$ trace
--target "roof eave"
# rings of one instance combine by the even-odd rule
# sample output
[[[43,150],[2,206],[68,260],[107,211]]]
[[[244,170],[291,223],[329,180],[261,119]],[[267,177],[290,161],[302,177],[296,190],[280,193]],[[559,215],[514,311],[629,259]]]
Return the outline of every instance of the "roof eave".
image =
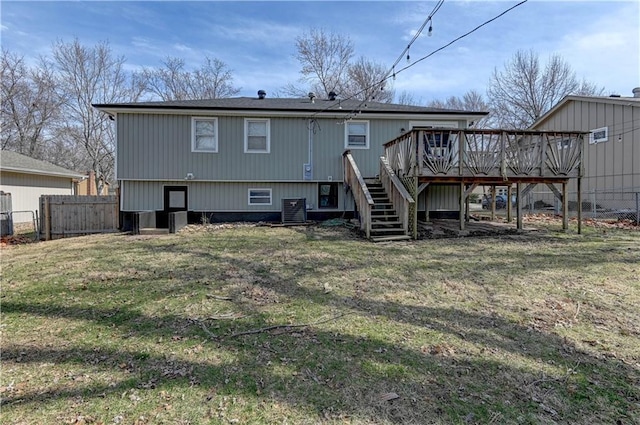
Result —
[[[85,175],[81,174],[69,173],[57,172],[53,172],[16,167],[8,166],[1,166],[0,170],[5,171],[18,173],[39,175],[55,177],[62,177],[74,179],[82,179],[86,177]]]
[[[181,114],[199,114],[214,113],[218,115],[235,116],[258,115],[280,117],[284,116],[309,118],[314,117],[333,118],[338,119],[353,115],[353,111],[333,109],[309,110],[248,108],[236,109],[217,107],[151,107],[144,105],[137,106],[127,105],[112,105],[94,104],[96,109],[114,116],[120,113],[132,113]],[[455,111],[448,110],[436,111],[409,111],[375,110],[363,110],[357,117],[398,118],[404,118],[411,119],[428,115],[461,119],[482,117],[488,115],[488,112]]]

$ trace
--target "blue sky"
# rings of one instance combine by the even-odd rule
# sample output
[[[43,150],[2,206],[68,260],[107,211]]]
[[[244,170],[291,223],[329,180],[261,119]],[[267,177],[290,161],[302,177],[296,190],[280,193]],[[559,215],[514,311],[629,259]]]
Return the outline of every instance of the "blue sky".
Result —
[[[300,67],[295,58],[295,38],[311,28],[321,28],[351,38],[356,54],[389,67],[396,60],[436,3],[432,1],[259,1],[203,1],[189,2],[167,1],[109,1],[41,2],[4,0],[0,6],[2,47],[33,61],[39,55],[49,55],[54,40],[72,41],[76,36],[83,44],[91,45],[108,40],[114,53],[125,57],[128,69],[158,66],[166,56],[180,57],[195,67],[205,55],[220,59],[232,69],[235,85],[242,87],[240,95],[254,96],[259,88],[274,94],[285,85],[298,79]],[[405,90],[422,103],[464,93],[472,88],[484,94],[493,69],[501,69],[518,49],[533,49],[544,60],[552,54],[559,54],[570,64],[578,76],[605,88],[608,94],[615,93],[630,96],[632,88],[640,86],[640,1],[554,1],[530,0],[524,4],[451,46],[397,75],[394,85],[397,93]],[[412,46],[410,52],[412,61],[426,55],[519,2],[516,1],[446,1],[433,20],[433,35],[420,37]],[[404,59],[399,66],[408,65]]]

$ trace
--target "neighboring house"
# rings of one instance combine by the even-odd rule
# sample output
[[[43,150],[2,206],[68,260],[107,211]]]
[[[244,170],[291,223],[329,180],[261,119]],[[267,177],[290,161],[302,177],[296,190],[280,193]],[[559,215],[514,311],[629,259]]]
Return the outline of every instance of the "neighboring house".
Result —
[[[101,191],[98,195],[98,187],[96,180],[94,171],[89,171],[82,180],[78,182],[75,190],[76,195],[97,196],[97,195],[105,196],[109,195],[110,191],[110,187],[109,183],[105,181],[101,177],[100,181],[101,187]]]
[[[32,213],[39,209],[39,199],[41,195],[74,195],[74,180],[83,179],[83,175],[47,162],[31,158],[27,156],[10,151],[2,150],[0,154],[0,191],[11,194],[13,217],[13,222],[26,222],[32,220]]]
[[[590,132],[590,136],[583,141],[583,168],[582,189],[583,193],[610,192],[640,192],[640,86],[632,90],[634,97],[611,96],[607,97],[593,96],[567,96],[533,124],[531,128],[535,130],[576,130]]]
[[[187,210],[192,221],[202,218],[213,221],[240,220],[280,220],[284,200],[305,198],[308,218],[315,219],[352,215],[355,209],[352,191],[345,191],[343,153],[350,150],[362,176],[370,179],[380,174],[380,158],[385,152],[383,145],[416,127],[467,128],[487,113],[349,100],[308,98],[291,99],[269,98],[261,90],[255,98],[246,97],[209,100],[100,104],[92,105],[115,118],[117,129],[116,176],[120,191],[124,228],[135,212],[156,211],[158,226],[162,226],[169,212]],[[427,214],[426,208],[453,211],[459,210],[459,185],[435,185],[418,200],[420,214]]]

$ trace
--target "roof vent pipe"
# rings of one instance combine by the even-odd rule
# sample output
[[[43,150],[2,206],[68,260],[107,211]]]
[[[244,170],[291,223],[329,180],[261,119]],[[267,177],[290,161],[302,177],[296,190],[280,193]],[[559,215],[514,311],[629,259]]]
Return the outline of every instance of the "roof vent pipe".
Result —
[[[633,96],[635,98],[640,98],[640,87],[637,87],[632,90]]]
[[[314,100],[316,96],[315,93],[311,92],[310,93],[309,91],[308,96],[311,101],[311,103],[315,103],[315,100]]]
[[[263,90],[259,90],[258,93],[258,99],[263,99],[265,98],[267,93]]]
[[[330,91],[328,95],[330,101],[335,101],[336,99],[337,94],[334,91]]]

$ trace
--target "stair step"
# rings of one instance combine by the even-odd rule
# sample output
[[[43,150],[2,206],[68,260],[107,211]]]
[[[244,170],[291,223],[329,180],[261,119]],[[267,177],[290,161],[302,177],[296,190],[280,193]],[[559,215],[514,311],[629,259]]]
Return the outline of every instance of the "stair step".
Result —
[[[399,221],[384,221],[376,220],[371,223],[372,227],[376,226],[376,230],[377,229],[381,228],[377,226],[384,226],[389,227],[402,228],[402,223]]]
[[[371,240],[374,242],[396,241],[408,240],[412,239],[410,238],[412,237],[405,235],[394,235],[390,236],[385,236],[371,237]]]
[[[387,218],[394,217],[398,218],[399,217],[396,213],[395,209],[372,209],[371,212],[372,213],[371,217],[374,218],[380,218],[382,217]]]
[[[385,221],[399,221],[399,216],[396,214],[372,214],[371,218],[372,220]]]
[[[140,228],[139,230],[139,234],[142,235],[162,235],[169,234],[169,229],[167,228]]]
[[[396,227],[392,228],[372,228],[370,231],[371,234],[387,233],[405,234],[404,230],[402,227],[398,228],[399,227]]]

